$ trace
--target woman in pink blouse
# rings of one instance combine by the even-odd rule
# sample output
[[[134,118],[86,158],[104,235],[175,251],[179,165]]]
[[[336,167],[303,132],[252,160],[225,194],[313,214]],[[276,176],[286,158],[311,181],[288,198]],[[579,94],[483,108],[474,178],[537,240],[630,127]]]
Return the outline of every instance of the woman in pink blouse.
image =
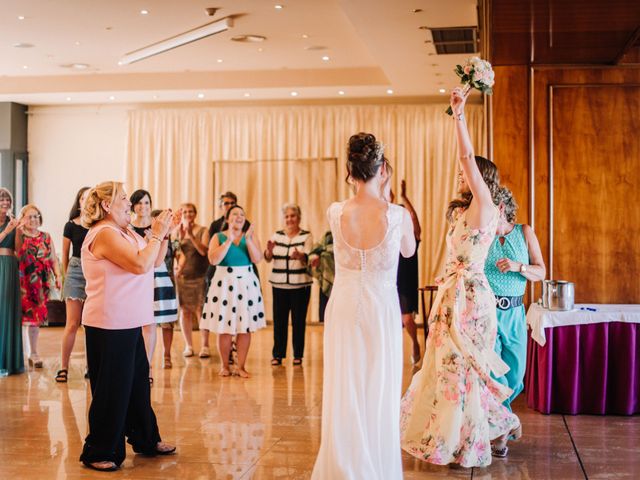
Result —
[[[127,228],[130,221],[130,201],[120,182],[104,182],[91,189],[82,211],[82,224],[89,229],[83,245],[81,255],[82,267],[86,280],[86,299],[81,321],[85,327],[87,356],[92,398],[89,414],[89,431],[80,459],[89,468],[104,471],[117,470],[125,457],[125,436],[135,452],[150,455],[167,455],[175,452],[175,446],[162,442],[150,400],[149,367],[142,334],[142,326],[154,323],[153,308],[153,267],[163,261],[167,246],[167,237],[172,221],[172,211],[163,211],[151,225],[152,237],[148,243],[136,233]]]

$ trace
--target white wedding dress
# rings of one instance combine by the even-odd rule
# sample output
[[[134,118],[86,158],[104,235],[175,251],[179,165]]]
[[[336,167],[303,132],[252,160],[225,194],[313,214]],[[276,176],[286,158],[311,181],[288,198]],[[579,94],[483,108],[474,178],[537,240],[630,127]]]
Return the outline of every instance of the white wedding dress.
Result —
[[[334,242],[335,280],[325,315],[324,332],[324,364],[321,445],[312,475],[312,480],[394,480],[402,478],[399,420],[400,410],[402,367],[402,321],[396,283],[404,210],[401,206],[389,204],[387,214],[387,230],[383,241],[373,249],[361,250],[349,246],[343,238],[340,223],[344,202],[331,204],[328,215]]]

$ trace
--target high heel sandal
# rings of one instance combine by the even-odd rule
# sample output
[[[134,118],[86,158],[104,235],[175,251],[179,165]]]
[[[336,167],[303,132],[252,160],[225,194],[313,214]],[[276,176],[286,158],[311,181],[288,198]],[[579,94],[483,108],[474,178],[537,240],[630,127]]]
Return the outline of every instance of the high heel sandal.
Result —
[[[499,458],[503,458],[507,457],[509,449],[507,445],[509,440],[516,441],[520,439],[522,435],[522,427],[520,423],[516,428],[513,429],[509,432],[499,437],[498,441],[491,445],[491,452],[493,457]]]
[[[39,355],[32,355],[28,357],[28,362],[29,366],[33,366],[35,368],[42,368],[43,366],[43,361],[37,356]]]
[[[66,369],[60,369],[62,370],[58,370],[55,377],[55,381],[58,383],[67,383],[68,379],[68,370]]]

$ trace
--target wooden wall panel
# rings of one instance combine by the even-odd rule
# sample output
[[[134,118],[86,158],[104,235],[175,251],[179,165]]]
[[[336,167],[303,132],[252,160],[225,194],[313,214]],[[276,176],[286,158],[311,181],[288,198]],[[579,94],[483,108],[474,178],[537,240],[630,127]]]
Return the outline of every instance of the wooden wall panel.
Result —
[[[518,216],[518,223],[530,223],[529,208],[529,131],[528,127],[529,107],[528,97],[529,85],[529,68],[525,66],[512,66],[510,67],[495,67],[496,82],[493,96],[491,100],[493,127],[493,160],[499,168],[501,181],[513,191],[515,199],[519,205]]]
[[[550,93],[552,153],[552,235],[553,273],[555,278],[567,279],[576,282],[576,302],[613,303],[640,303],[640,295],[640,164],[640,85],[614,86],[596,85],[592,86],[565,86],[553,87]]]

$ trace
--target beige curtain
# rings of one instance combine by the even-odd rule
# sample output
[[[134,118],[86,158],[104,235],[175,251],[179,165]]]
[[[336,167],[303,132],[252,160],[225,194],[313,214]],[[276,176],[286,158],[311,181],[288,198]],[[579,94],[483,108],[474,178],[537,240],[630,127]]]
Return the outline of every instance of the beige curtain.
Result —
[[[303,227],[310,229],[316,239],[327,229],[324,213],[330,202],[347,198],[350,190],[345,182],[346,146],[349,136],[360,131],[371,132],[386,145],[385,153],[394,167],[394,191],[398,193],[401,179],[406,179],[408,196],[417,211],[423,231],[419,255],[422,285],[432,284],[444,262],[446,222],[444,216],[448,201],[455,196],[456,173],[458,169],[453,120],[444,113],[443,105],[338,105],[333,106],[218,107],[214,108],[138,110],[129,112],[128,124],[126,181],[129,189],[146,188],[154,195],[154,205],[161,208],[176,207],[182,202],[191,201],[199,206],[199,223],[206,224],[219,215],[215,200],[223,191],[232,190],[238,195],[263,242],[281,225],[280,210],[282,203],[290,201],[300,204],[303,210]],[[469,105],[467,115],[471,136],[478,154],[486,154],[484,117],[481,105]],[[262,264],[263,285],[269,267]]]

